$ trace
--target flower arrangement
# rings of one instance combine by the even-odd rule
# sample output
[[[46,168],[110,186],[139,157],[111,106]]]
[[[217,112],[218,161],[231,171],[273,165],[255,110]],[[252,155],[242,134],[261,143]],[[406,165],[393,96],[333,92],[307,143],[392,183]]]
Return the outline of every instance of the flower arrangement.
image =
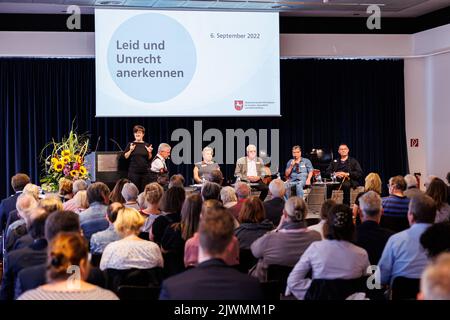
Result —
[[[87,134],[77,135],[72,128],[67,139],[63,137],[61,142],[55,142],[52,138],[52,141],[45,145],[41,152],[40,158],[43,163],[43,171],[42,178],[40,179],[42,191],[51,192],[57,192],[59,188],[59,181],[64,178],[72,180],[81,179],[89,179],[90,175],[85,165],[85,161],[84,157],[88,150],[89,142]],[[49,155],[45,156],[45,151],[50,148],[53,148]]]

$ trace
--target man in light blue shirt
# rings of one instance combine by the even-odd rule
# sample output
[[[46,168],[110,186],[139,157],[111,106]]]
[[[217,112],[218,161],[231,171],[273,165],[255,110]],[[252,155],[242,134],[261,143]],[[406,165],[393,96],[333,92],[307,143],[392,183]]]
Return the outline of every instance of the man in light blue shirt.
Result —
[[[120,235],[116,232],[114,227],[114,223],[117,217],[118,211],[124,208],[123,204],[115,202],[109,206],[107,211],[106,218],[109,223],[109,227],[105,230],[93,234],[90,240],[90,250],[92,254],[102,254],[106,246],[110,243],[121,239]]]
[[[106,184],[100,182],[96,182],[88,187],[87,192],[87,196],[89,204],[89,208],[84,211],[80,212],[80,225],[91,220],[99,219],[104,218],[107,212],[107,205],[109,202],[109,195],[110,191]]]
[[[410,228],[394,235],[390,237],[384,249],[380,260],[378,264],[378,272],[380,272],[381,280],[381,285],[391,285],[394,279],[399,276],[408,278],[419,279],[421,275],[428,263],[428,258],[426,252],[420,243],[420,238],[422,234],[434,221],[436,213],[436,205],[433,199],[426,195],[419,195],[411,199],[409,206],[408,217]]]
[[[303,198],[304,192],[303,190],[304,186],[311,184],[311,180],[313,173],[313,169],[314,169],[310,160],[305,158],[301,157],[301,147],[297,145],[292,148],[293,159],[289,160],[285,172],[286,180],[286,195],[288,199],[291,194],[291,187],[296,186],[296,196]]]

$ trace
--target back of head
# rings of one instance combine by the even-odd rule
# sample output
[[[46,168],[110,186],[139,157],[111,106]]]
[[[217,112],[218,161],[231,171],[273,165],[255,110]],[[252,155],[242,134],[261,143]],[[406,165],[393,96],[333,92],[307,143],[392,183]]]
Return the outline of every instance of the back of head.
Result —
[[[379,194],[381,194],[382,184],[380,176],[376,173],[370,173],[366,176],[365,181],[365,185],[364,190],[367,191],[374,191],[378,193]]]
[[[130,182],[129,183],[125,183],[123,186],[121,193],[123,197],[126,202],[132,201],[136,201],[137,197],[138,197],[139,191],[135,184],[134,184]]]
[[[73,199],[73,201],[79,209],[80,208],[87,209],[89,206],[89,204],[87,196],[87,191],[85,190],[79,190],[75,195]]]
[[[202,186],[201,192],[203,200],[208,200],[212,199],[219,200],[220,198],[220,194],[221,188],[219,184],[206,181]]]
[[[430,196],[423,194],[419,194],[411,199],[409,205],[409,214],[411,214],[413,218],[416,223],[433,223],[435,219],[436,213],[436,204],[434,200]]]
[[[284,209],[288,217],[291,222],[300,222],[304,221],[307,215],[307,208],[306,204],[302,198],[295,196],[288,199],[285,204]]]
[[[208,254],[212,256],[223,254],[232,239],[234,230],[234,221],[231,215],[223,208],[211,208],[202,218],[199,228],[199,240],[201,248]]]
[[[258,223],[262,222],[265,218],[265,209],[263,204],[259,197],[251,197],[246,201],[245,201],[239,213],[238,219],[240,223]]]
[[[436,261],[428,266],[423,273],[421,279],[421,292],[425,300],[450,300],[450,253],[442,253],[436,260]]]
[[[63,210],[63,205],[59,197],[55,195],[49,195],[45,198],[40,200],[39,203],[39,207],[43,208],[44,209],[49,213]]]
[[[163,195],[160,201],[160,210],[165,212],[168,213],[180,213],[183,204],[185,199],[185,192],[184,188],[176,187],[176,186],[167,190]]]
[[[219,184],[220,185],[222,185],[224,179],[223,175],[221,171],[217,169],[214,169],[216,170],[212,170],[209,174],[208,173],[205,177],[207,181]]]
[[[437,256],[443,252],[450,251],[450,222],[443,222],[434,224],[427,228],[420,238],[420,242],[423,248],[426,250],[429,257],[433,258]]]
[[[443,180],[439,178],[434,178],[430,183],[426,191],[426,194],[430,196],[435,201],[438,211],[446,202],[447,204],[448,187],[447,186]]]
[[[78,179],[73,182],[72,192],[75,194],[80,191],[85,190],[86,190],[88,186],[86,181],[82,179]]]
[[[94,202],[98,202],[104,204],[108,201],[110,191],[106,184],[105,184],[101,182],[97,182],[93,184],[92,184],[88,187],[87,192],[88,201],[90,205],[94,203]]]
[[[235,191],[232,187],[228,186],[225,186],[224,188],[223,186],[220,192],[220,196],[221,200],[224,205],[230,202],[235,202],[237,201],[237,197]]]
[[[32,210],[30,215],[29,218],[30,220],[29,233],[34,240],[38,239],[45,238],[45,229],[46,221],[49,215],[49,213],[45,211],[45,210],[41,208],[36,208],[38,209]]]
[[[322,220],[326,220],[328,216],[328,212],[332,207],[336,205],[336,203],[334,200],[328,199],[324,201],[321,207],[320,216]]]
[[[373,191],[368,191],[359,198],[360,207],[363,214],[366,217],[374,218],[379,216],[381,213],[382,206],[382,202],[381,198],[379,194]]]
[[[11,180],[11,185],[13,189],[15,192],[22,191],[27,184],[30,183],[30,179],[27,174],[22,173],[18,173],[12,177]]]
[[[202,208],[202,197],[197,193],[193,193],[186,198],[184,202],[183,206],[181,210],[181,217],[182,231],[181,229],[183,239],[186,240],[193,236],[193,234],[197,231],[200,219],[200,215]]]
[[[66,178],[62,178],[59,182],[59,194],[63,196],[69,194],[71,194],[73,191],[73,181]]]
[[[417,187],[418,182],[416,177],[415,176],[411,174],[407,174],[404,178],[405,182],[406,182],[407,188]]]
[[[347,205],[339,204],[330,209],[328,213],[328,217],[327,222],[324,226],[324,233],[327,239],[334,240],[339,240],[352,241],[354,236],[354,228],[352,211]]]
[[[122,189],[124,185],[125,184],[130,182],[131,181],[125,178],[122,178],[117,181],[112,191],[110,192],[109,197],[111,202],[116,202],[125,203],[125,200],[122,195]]]
[[[148,205],[152,204],[153,205],[158,204],[162,197],[164,193],[164,189],[163,188],[159,183],[153,182],[154,183],[147,184],[144,191],[144,197],[147,204]]]
[[[88,245],[83,236],[76,232],[61,232],[50,242],[48,250],[47,275],[47,280],[48,282],[64,280],[68,279],[73,273],[69,271],[71,267],[76,266],[80,267],[83,262],[86,263],[88,256]]]
[[[169,185],[168,188],[175,187],[175,186],[179,187],[184,188],[185,181],[184,177],[180,174],[174,174],[176,175],[172,175],[169,181]]]
[[[223,207],[222,203],[218,200],[212,199],[204,201],[203,201],[201,214],[202,216],[208,212],[211,209],[223,208]]]
[[[251,192],[251,190],[247,183],[241,182],[237,182],[235,185],[235,192],[239,199],[244,199],[248,198]]]
[[[270,182],[269,187],[270,193],[271,193],[273,198],[282,198],[285,194],[286,191],[284,182],[280,179],[275,179]]]
[[[39,195],[40,191],[38,186],[34,184],[30,183],[29,183],[24,187],[23,192],[31,195],[37,200],[39,199]]]
[[[38,203],[32,194],[24,193],[18,197],[16,204],[16,208],[20,215],[22,216],[22,214],[27,212],[37,207]]]
[[[80,232],[80,228],[79,215],[71,211],[57,211],[50,213],[46,221],[45,226],[45,234],[46,240],[50,242],[59,232]]]
[[[398,175],[400,176],[395,176],[390,179],[390,184],[398,190],[405,191],[406,189],[406,182],[404,178],[405,177]]]
[[[141,228],[145,222],[144,218],[136,209],[130,208],[124,207],[126,208],[119,209],[117,215],[116,221],[114,223],[114,227],[117,232],[123,237],[128,236],[133,234],[135,235],[139,234]]]
[[[109,205],[107,209],[107,214],[108,220],[112,223],[114,223],[116,221],[118,213],[118,211],[124,208],[124,206],[123,204],[118,202],[114,202]]]

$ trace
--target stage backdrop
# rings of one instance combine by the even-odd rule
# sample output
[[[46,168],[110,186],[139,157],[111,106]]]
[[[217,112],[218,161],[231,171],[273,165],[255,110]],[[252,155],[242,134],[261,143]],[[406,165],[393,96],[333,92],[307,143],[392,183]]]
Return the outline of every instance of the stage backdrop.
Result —
[[[192,134],[192,145],[208,129],[214,128],[226,138],[227,129],[262,129],[267,129],[268,153],[271,154],[270,136],[279,134],[279,151],[280,169],[284,170],[286,162],[291,157],[291,147],[296,144],[302,145],[304,157],[314,148],[336,151],[339,143],[344,142],[349,144],[351,155],[358,159],[365,173],[379,172],[385,184],[390,176],[408,173],[405,130],[403,60],[329,60],[303,59],[281,60],[281,117],[241,118],[95,118],[95,64],[93,59],[1,58],[0,63],[0,198],[11,194],[10,179],[15,172],[24,172],[30,175],[33,182],[37,183],[41,171],[38,156],[42,147],[53,138],[57,140],[68,133],[74,118],[79,133],[87,132],[91,133],[91,148],[94,149],[99,138],[98,151],[113,151],[119,149],[110,139],[115,139],[122,148],[133,138],[132,127],[136,124],[143,124],[147,130],[145,140],[153,144],[155,151],[159,142],[179,143],[171,140],[172,131],[183,128]],[[181,172],[190,183],[192,175],[192,165],[178,165],[170,164],[171,173]],[[233,178],[234,165],[221,165],[227,179]],[[191,154],[184,155],[194,161],[193,146]],[[265,140],[263,131],[259,141]],[[193,134],[195,122],[197,135]],[[210,142],[204,141],[201,146],[205,146]]]

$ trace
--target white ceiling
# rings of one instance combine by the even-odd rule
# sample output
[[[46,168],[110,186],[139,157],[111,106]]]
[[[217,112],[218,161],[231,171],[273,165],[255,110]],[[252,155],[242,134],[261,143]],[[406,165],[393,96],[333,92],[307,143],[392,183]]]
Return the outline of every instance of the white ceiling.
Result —
[[[93,13],[95,7],[110,7],[153,8],[157,9],[172,8],[185,10],[189,9],[242,10],[270,10],[280,11],[283,15],[325,17],[340,17],[367,16],[366,10],[371,2],[380,6],[382,17],[416,17],[445,7],[450,6],[450,0],[362,0],[358,1],[352,0],[253,0],[246,1],[242,0],[126,0],[19,0],[15,1],[9,0],[0,0],[0,13],[64,13],[69,5],[74,4],[79,5],[83,13]]]

